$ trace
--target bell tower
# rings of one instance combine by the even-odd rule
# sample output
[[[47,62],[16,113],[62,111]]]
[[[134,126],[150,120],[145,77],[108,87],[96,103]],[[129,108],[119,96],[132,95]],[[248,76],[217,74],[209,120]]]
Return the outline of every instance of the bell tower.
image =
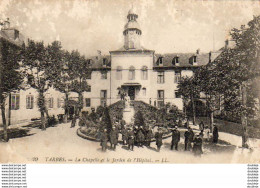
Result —
[[[139,25],[137,21],[138,16],[134,11],[132,7],[129,11],[127,16],[128,22],[125,26],[123,31],[125,42],[124,40],[124,45],[125,49],[139,49],[141,48],[140,43],[140,39],[142,32]]]

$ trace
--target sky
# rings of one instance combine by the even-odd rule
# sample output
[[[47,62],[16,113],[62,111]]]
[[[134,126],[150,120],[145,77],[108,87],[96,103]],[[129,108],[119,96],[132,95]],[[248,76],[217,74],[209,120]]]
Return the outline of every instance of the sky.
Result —
[[[222,0],[218,1],[210,0],[138,0],[57,0],[0,0],[0,18],[3,19],[9,18],[12,26],[18,29],[25,36],[38,41],[42,41],[46,44],[50,43],[55,40],[60,40],[64,49],[69,50],[79,50],[81,54],[88,56],[97,55],[97,50],[99,50],[104,54],[109,54],[109,51],[116,50],[123,46],[123,29],[127,21],[126,17],[129,10],[133,5],[135,11],[139,16],[137,20],[141,27],[142,31],[141,43],[144,48],[153,50],[157,53],[178,53],[195,52],[198,48],[202,52],[208,52],[213,50],[217,50],[224,46],[224,41],[229,38],[229,33],[232,28],[239,28],[242,24],[246,24],[253,19],[253,15],[260,15],[260,1],[240,1],[230,0],[226,1]]]

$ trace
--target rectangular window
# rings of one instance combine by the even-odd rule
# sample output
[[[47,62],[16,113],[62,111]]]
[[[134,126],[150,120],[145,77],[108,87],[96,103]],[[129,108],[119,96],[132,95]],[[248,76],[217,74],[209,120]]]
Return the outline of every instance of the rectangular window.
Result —
[[[88,85],[86,91],[87,92],[91,92],[91,85]]]
[[[117,70],[116,73],[116,78],[117,80],[121,80],[122,78],[122,70]]]
[[[106,106],[107,98],[107,90],[101,90],[100,94],[101,104],[100,102],[101,106],[105,107]]]
[[[47,101],[47,107],[49,108],[53,108],[53,98],[51,97],[52,98],[48,98]]]
[[[143,96],[146,96],[146,88],[142,88]]]
[[[107,79],[107,71],[101,71],[101,79]]]
[[[141,76],[142,80],[147,80],[148,78],[148,71],[146,70],[142,70],[142,75]]]
[[[65,107],[64,106],[64,100],[60,98],[57,98],[57,108]]]
[[[13,94],[15,95],[11,95],[11,110],[18,110],[20,107],[20,95],[18,94]]]
[[[163,107],[164,103],[164,90],[158,90],[157,92],[157,96],[158,106],[159,108]]]
[[[27,95],[26,98],[26,109],[33,109],[34,105],[34,99],[33,95]]]
[[[163,57],[159,57],[158,62],[159,66],[163,66]]]
[[[181,72],[177,71],[175,72],[174,83],[179,83],[179,82],[181,78]]]
[[[161,71],[157,73],[157,83],[160,84],[164,83],[165,79],[164,73],[165,72]]]
[[[129,70],[129,80],[134,80],[135,78],[135,70]]]
[[[86,98],[85,100],[86,104],[86,107],[90,107],[91,105],[91,99],[90,98]]]

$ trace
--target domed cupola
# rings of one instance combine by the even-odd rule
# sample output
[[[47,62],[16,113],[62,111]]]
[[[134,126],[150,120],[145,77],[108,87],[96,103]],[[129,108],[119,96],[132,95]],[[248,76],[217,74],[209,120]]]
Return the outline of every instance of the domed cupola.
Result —
[[[140,47],[140,37],[142,33],[141,29],[137,21],[138,16],[134,11],[132,7],[128,12],[127,18],[128,20],[127,24],[125,25],[123,33],[125,37],[125,47],[127,50],[130,49],[139,49]]]

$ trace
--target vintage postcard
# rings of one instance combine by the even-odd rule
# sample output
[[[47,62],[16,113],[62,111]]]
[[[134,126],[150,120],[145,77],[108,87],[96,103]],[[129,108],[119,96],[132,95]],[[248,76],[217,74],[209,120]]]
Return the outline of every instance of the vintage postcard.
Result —
[[[13,0],[0,0],[0,7],[0,163],[80,163],[84,164],[95,163],[133,163],[137,164],[148,163],[260,163],[260,1],[224,1],[142,0]]]

